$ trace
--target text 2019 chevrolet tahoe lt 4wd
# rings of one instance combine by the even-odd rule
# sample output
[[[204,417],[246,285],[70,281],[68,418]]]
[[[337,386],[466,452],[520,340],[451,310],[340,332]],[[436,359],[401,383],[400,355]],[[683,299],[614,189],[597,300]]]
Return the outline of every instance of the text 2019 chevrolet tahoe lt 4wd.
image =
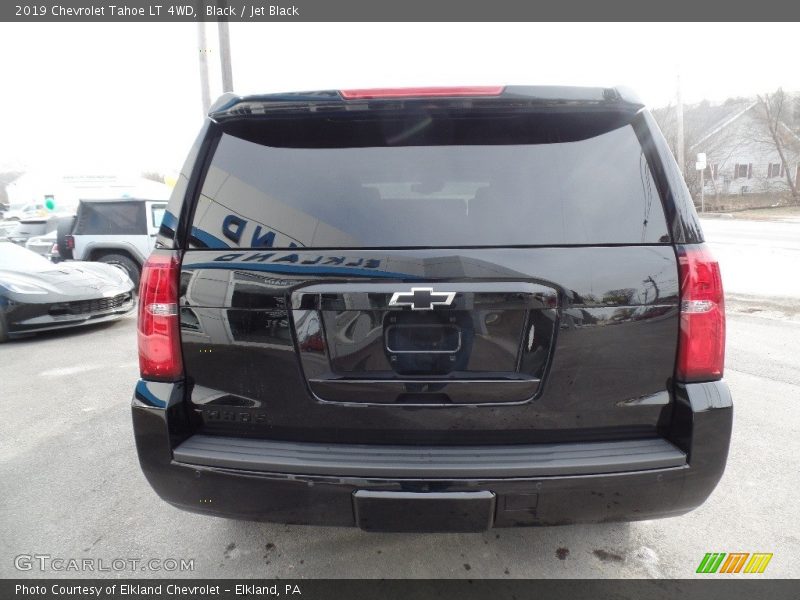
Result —
[[[623,89],[508,86],[330,91],[240,97],[226,94],[212,109],[182,171],[141,282],[138,332],[141,375],[133,397],[133,422],[140,463],[148,480],[163,500],[184,509],[221,516],[282,522],[358,526],[367,530],[470,531],[492,527],[644,519],[683,514],[706,500],[723,473],[731,435],[732,403],[723,375],[725,321],[719,269],[706,247],[691,199],[663,137],[642,103]]]

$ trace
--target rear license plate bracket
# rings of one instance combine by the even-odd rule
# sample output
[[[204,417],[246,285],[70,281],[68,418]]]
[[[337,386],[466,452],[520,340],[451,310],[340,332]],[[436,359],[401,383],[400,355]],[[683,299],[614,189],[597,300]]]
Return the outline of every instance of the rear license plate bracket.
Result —
[[[491,491],[449,492],[412,492],[359,490],[353,493],[354,512],[357,526],[366,531],[399,532],[435,532],[440,531],[463,532],[474,532],[485,531],[492,526],[495,510],[495,494]]]
[[[462,341],[460,328],[454,325],[446,324],[391,324],[385,328],[385,343],[387,351],[393,354],[455,354],[460,350]]]

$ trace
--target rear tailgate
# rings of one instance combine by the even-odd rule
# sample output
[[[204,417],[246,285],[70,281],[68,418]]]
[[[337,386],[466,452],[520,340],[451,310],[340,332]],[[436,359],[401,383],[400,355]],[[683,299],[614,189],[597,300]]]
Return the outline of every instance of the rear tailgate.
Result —
[[[670,420],[670,391],[678,334],[678,279],[676,258],[652,175],[633,126],[638,107],[551,105],[510,106],[483,99],[457,103],[401,103],[373,111],[375,101],[341,102],[350,112],[312,116],[296,108],[269,118],[220,119],[214,155],[200,186],[181,275],[181,331],[184,361],[197,428],[205,433],[304,441],[394,444],[480,444],[585,441],[651,437]]]
[[[369,284],[367,274],[345,279],[299,265],[289,274],[281,263],[260,263],[258,269],[217,251],[190,252],[184,260],[185,306],[181,309],[184,364],[193,382],[192,401],[207,430],[293,439],[374,443],[412,441],[464,443],[520,442],[598,439],[652,434],[669,416],[668,382],[674,368],[678,323],[673,249],[669,248],[592,247],[588,248],[427,251],[359,252],[351,258],[391,265],[392,280]],[[387,289],[405,290],[426,280],[425,273],[448,262],[467,272],[474,283],[449,286],[436,276],[432,289],[468,289],[471,285],[538,289],[543,279],[559,290],[557,309],[533,297],[471,310],[434,310],[449,324],[448,313],[467,314],[475,365],[426,372],[394,369],[386,345],[387,314],[410,315],[410,310],[388,310],[381,305]],[[335,291],[356,286],[375,286],[376,306],[365,311],[357,302],[371,292],[359,291],[349,308]],[[298,252],[298,262],[317,260],[319,253]],[[403,267],[412,272],[406,280],[394,279]],[[421,357],[436,360],[440,355],[422,350]],[[658,295],[648,281],[662,281]],[[466,300],[476,292],[457,292]]]

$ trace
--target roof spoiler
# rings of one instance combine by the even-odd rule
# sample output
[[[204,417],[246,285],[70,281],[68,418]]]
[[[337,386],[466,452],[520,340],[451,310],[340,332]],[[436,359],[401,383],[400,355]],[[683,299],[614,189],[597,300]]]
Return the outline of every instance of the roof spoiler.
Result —
[[[211,107],[208,116],[213,120],[219,122],[269,114],[315,112],[343,112],[390,108],[396,109],[407,103],[422,104],[430,107],[453,105],[464,107],[466,102],[485,107],[511,105],[519,108],[543,106],[600,106],[636,112],[645,106],[636,94],[626,87],[524,86],[494,86],[491,94],[487,93],[488,87],[458,88],[403,88],[337,91],[333,90],[240,96],[232,93],[223,94]],[[473,94],[466,93],[470,89],[478,90]]]

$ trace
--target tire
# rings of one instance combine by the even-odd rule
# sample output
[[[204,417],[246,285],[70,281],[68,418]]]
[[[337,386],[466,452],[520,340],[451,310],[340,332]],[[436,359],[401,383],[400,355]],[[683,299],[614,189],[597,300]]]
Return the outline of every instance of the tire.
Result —
[[[126,271],[128,275],[133,282],[136,289],[138,289],[140,274],[140,267],[135,261],[128,256],[121,254],[106,254],[98,257],[96,260],[104,263],[113,265]]]
[[[68,249],[66,245],[66,236],[71,234],[73,229],[76,217],[72,216],[70,217],[63,217],[58,220],[57,225],[57,245],[60,256],[62,260],[68,260],[73,258],[73,254],[72,250]]]
[[[7,328],[4,314],[0,311],[0,343],[5,343],[8,339],[8,332]]]

